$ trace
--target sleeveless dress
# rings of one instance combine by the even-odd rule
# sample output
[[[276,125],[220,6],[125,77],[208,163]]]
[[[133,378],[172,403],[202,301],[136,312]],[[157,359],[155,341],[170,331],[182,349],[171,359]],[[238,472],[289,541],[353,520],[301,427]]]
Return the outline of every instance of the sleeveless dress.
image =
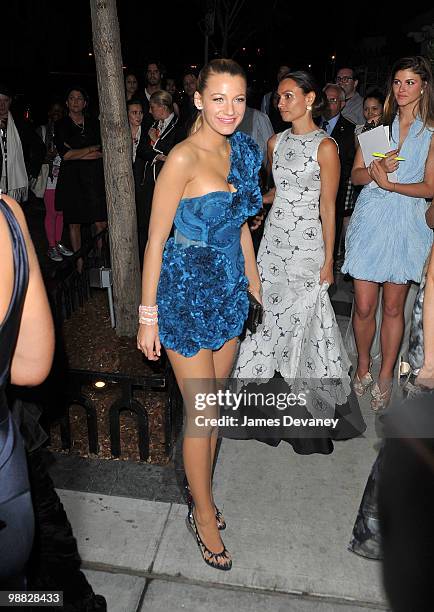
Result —
[[[236,192],[222,191],[211,192],[202,196],[181,199],[174,219],[175,235],[166,242],[157,294],[157,302],[159,309],[159,334],[162,345],[187,357],[195,355],[201,348],[217,350],[228,340],[241,334],[248,313],[247,280],[244,271],[244,261],[240,241],[240,229],[248,217],[256,214],[262,208],[262,200],[258,184],[258,173],[261,165],[262,157],[258,147],[251,138],[240,131],[231,136],[230,170],[227,182],[235,187]]]
[[[307,382],[309,390],[315,392],[317,400],[308,407],[313,417],[329,417],[334,415],[336,406],[348,406],[345,410],[349,413],[348,399],[352,392],[348,373],[351,365],[345,349],[328,294],[328,285],[319,283],[320,270],[324,261],[324,243],[319,212],[320,182],[320,169],[317,157],[319,145],[328,136],[322,129],[296,136],[290,129],[278,135],[273,154],[273,175],[276,188],[275,199],[267,217],[257,259],[263,289],[264,319],[255,334],[248,332],[241,346],[234,373],[237,378],[246,380],[257,379],[270,380],[278,373],[291,384],[292,389]],[[355,400],[354,414],[357,431],[342,436],[358,435],[366,428]],[[316,450],[315,444],[307,451],[303,442],[296,452],[331,452],[333,445]]]
[[[425,215],[428,205],[424,198],[415,198],[384,190],[379,187],[374,182],[363,187],[358,199],[346,233],[346,255],[342,271],[357,279],[381,283],[388,282],[404,284],[410,281],[420,282],[423,268],[432,244],[433,232],[426,224]],[[424,127],[420,118],[416,118],[410,128],[399,154],[406,159],[401,162],[397,171],[397,182],[407,184],[420,182],[424,179],[425,165],[431,142],[433,130]],[[391,148],[397,148],[399,141],[399,119],[395,116],[391,132]]]
[[[30,553],[33,539],[33,514],[28,481],[26,458],[21,436],[10,412],[5,393],[6,386],[9,381],[11,361],[19,329],[23,305],[28,283],[28,262],[25,242],[19,225],[10,208],[0,196],[0,212],[6,220],[9,227],[12,242],[14,266],[14,284],[11,300],[5,317],[0,324],[0,491],[0,551],[8,551],[8,555],[0,554],[0,586],[10,585],[14,588],[22,588],[24,583],[18,581]],[[12,579],[18,579],[15,584]]]

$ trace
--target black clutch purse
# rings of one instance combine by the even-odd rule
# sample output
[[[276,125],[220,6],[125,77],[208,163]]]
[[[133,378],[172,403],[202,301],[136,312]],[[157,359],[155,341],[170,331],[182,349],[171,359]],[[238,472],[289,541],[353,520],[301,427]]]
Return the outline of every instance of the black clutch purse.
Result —
[[[253,333],[257,332],[257,327],[262,323],[264,310],[261,304],[253,295],[250,291],[247,291],[249,302],[249,309],[245,327]]]

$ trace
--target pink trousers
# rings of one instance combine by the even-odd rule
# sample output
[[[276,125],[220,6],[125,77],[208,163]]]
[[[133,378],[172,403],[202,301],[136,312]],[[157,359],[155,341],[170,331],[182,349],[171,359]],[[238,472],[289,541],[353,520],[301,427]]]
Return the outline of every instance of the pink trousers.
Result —
[[[55,189],[47,189],[44,194],[44,200],[46,211],[45,220],[44,224],[49,247],[53,247],[61,240],[63,229],[63,212],[55,210]]]

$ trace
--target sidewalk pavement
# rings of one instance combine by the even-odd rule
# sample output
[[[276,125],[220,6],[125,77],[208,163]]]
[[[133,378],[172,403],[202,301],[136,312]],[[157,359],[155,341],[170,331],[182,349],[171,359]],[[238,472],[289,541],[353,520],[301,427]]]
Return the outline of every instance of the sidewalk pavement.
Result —
[[[286,442],[274,448],[256,441],[223,440],[220,450],[214,478],[215,497],[228,523],[224,536],[225,543],[233,555],[233,569],[226,573],[205,566],[195,542],[185,526],[186,505],[66,490],[59,491],[73,527],[90,581],[95,591],[107,596],[110,611],[119,612],[201,611],[254,612],[267,609],[273,612],[356,612],[388,609],[382,589],[379,563],[361,558],[348,551],[347,546],[363,490],[377,451],[378,442],[374,429],[374,417],[364,397],[361,407],[369,427],[363,437],[336,444],[332,455],[298,456]]]

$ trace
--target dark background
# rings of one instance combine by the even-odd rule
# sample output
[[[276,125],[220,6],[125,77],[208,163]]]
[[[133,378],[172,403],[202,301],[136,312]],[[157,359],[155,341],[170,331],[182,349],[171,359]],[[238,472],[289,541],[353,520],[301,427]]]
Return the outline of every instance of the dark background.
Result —
[[[321,83],[333,79],[340,62],[348,63],[374,71],[386,70],[394,60],[407,54],[418,53],[421,47],[407,33],[433,22],[433,12],[430,3],[414,3],[400,10],[398,4],[382,3],[329,3],[321,9],[309,2],[299,3],[295,9],[288,0],[264,0],[259,7],[253,0],[245,0],[238,15],[228,46],[228,54],[241,63],[247,70],[251,86],[257,91],[257,98],[273,84],[277,66],[282,62],[294,68],[311,68]],[[29,103],[35,123],[43,121],[48,102],[56,95],[63,99],[66,88],[72,84],[83,84],[88,90],[96,103],[96,85],[89,1],[85,0],[68,1],[36,0],[11,0],[1,11],[0,81],[9,83],[16,93],[15,108],[23,108]],[[204,57],[204,17],[209,0],[118,0],[118,9],[124,66],[142,77],[147,60],[156,58],[163,62],[169,75],[181,76],[188,66],[202,66]],[[223,46],[217,18],[213,34],[210,38],[209,57],[220,55]]]

